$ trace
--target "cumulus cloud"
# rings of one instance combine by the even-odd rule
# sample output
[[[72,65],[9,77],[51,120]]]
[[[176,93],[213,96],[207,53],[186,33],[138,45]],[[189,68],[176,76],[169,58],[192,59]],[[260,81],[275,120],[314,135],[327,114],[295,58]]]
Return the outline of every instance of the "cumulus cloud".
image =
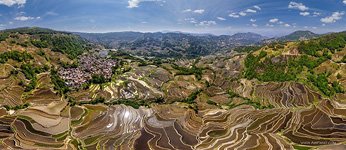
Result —
[[[24,5],[26,2],[26,0],[0,0],[0,4],[2,5],[6,5],[6,6],[10,7],[14,5],[24,6]]]
[[[302,3],[292,2],[292,0],[289,4],[288,8],[293,9],[297,9],[301,11],[307,11],[309,8]]]
[[[343,0],[343,3],[346,4],[346,0]]]
[[[14,20],[21,21],[26,21],[35,19],[35,18],[36,17],[24,16],[18,16],[14,18]],[[36,19],[40,19],[40,17],[37,17]]]
[[[193,24],[196,24],[197,22],[198,21],[194,18],[186,18],[185,21],[187,21]]]
[[[139,0],[129,0],[128,2],[128,6],[126,7],[131,8],[135,8],[139,7],[139,5],[141,1]]]
[[[192,11],[195,13],[202,14],[206,11],[203,9],[199,9]]]
[[[248,14],[244,12],[239,12],[239,15],[242,16],[246,16]]]
[[[250,22],[256,22],[258,20],[254,19],[250,19]]]
[[[139,7],[139,4],[143,2],[160,2],[160,1],[164,2],[166,1],[158,0],[128,0],[128,6],[126,7],[131,8],[135,8]]]
[[[320,21],[324,23],[334,23],[339,20],[342,19],[342,18],[345,13],[343,12],[335,12],[330,16],[328,16],[324,18],[321,18]]]
[[[313,17],[316,17],[321,15],[321,13],[317,12],[313,12]]]
[[[301,17],[302,16],[306,16],[310,15],[310,12],[300,12]]]
[[[198,26],[208,27],[209,26],[215,25],[218,24],[214,21],[203,21],[199,22]]]
[[[292,25],[290,25],[286,23],[286,24],[283,25],[286,27],[290,27]]]
[[[225,21],[226,19],[222,17],[217,17],[218,20]]]
[[[191,9],[186,9],[181,12],[191,12],[193,10]]]
[[[256,5],[252,7],[256,8],[254,9],[261,10],[261,7],[260,7]]]
[[[244,12],[252,13],[256,13],[257,11],[253,9],[248,9]]]
[[[274,19],[270,19],[269,22],[272,23],[276,23],[280,20],[276,18],[272,18]]]
[[[203,9],[199,9],[193,10],[189,8],[190,9],[186,9],[182,11],[184,13],[191,12],[199,14],[202,14],[206,11]]]
[[[251,24],[251,26],[255,27],[259,27],[258,26],[257,24]]]
[[[234,18],[239,18],[240,16],[236,13],[232,13],[228,15],[231,17]]]

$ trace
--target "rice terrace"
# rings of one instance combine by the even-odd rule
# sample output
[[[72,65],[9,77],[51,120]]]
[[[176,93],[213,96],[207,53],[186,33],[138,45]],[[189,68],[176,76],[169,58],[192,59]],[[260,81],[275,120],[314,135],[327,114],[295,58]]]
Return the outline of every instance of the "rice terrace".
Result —
[[[76,0],[45,1],[41,0],[0,0],[0,149],[59,150],[111,150],[115,149],[156,150],[302,150],[346,150],[346,35],[345,21],[346,0],[312,2],[307,0],[292,1],[252,0],[246,2],[238,0],[191,0],[187,1],[171,0],[90,0],[86,1]]]

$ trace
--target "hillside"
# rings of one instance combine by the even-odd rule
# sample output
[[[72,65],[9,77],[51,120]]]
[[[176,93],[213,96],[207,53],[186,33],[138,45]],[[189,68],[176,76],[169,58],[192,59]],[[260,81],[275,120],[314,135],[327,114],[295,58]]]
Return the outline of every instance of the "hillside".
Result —
[[[150,56],[165,57],[177,57],[175,58],[184,57],[194,57],[203,56],[219,52],[227,51],[237,46],[251,45],[255,45],[262,41],[265,37],[257,34],[251,33],[239,33],[231,36],[225,35],[221,36],[207,35],[197,35],[185,33],[163,33],[159,32],[155,33],[124,32],[123,32],[117,32],[113,33],[74,33],[90,41],[104,45],[108,48],[111,48],[120,50],[124,50],[130,53],[138,55]]]
[[[28,28],[0,32],[0,67],[3,71],[0,75],[0,121],[1,149],[163,149],[271,149],[336,149],[346,141],[346,108],[346,32],[327,35],[315,39],[304,41],[274,43],[259,47],[244,47],[236,52],[232,52],[221,55],[208,55],[191,59],[181,58],[177,59],[152,57],[140,57],[119,51],[102,50],[73,34],[43,29]],[[158,34],[164,39],[187,38],[187,35],[175,34],[171,38]],[[126,33],[125,41],[135,38]],[[154,38],[151,45],[161,43]],[[247,35],[237,34],[240,39]],[[121,37],[113,37],[121,41]]]
[[[321,36],[318,34],[316,34],[310,31],[296,31],[288,35],[278,38],[277,40],[282,41],[293,41],[306,40],[315,38]]]

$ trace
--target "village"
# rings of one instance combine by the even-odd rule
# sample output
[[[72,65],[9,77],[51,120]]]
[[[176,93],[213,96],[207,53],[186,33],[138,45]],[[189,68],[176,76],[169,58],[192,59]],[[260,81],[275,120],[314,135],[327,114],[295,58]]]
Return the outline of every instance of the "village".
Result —
[[[78,60],[79,65],[75,68],[72,67],[68,68],[61,68],[58,72],[59,76],[65,81],[67,85],[73,88],[77,88],[91,80],[93,75],[98,75],[102,76],[107,79],[110,79],[112,76],[112,67],[117,65],[117,63],[115,60],[99,57],[101,56],[93,55],[83,55],[79,57],[79,62]]]

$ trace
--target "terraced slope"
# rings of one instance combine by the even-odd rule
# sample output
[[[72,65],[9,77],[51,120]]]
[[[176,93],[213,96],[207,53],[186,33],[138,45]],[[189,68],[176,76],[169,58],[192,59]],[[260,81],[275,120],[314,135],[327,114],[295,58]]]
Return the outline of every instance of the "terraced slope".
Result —
[[[64,51],[53,51],[50,44],[45,48],[39,48],[32,43],[24,43],[47,31],[29,34],[18,32],[10,32],[6,40],[1,42],[0,67],[3,71],[0,75],[0,149],[143,149],[248,149],[258,150],[297,149],[344,149],[346,145],[346,123],[345,64],[343,60],[346,50],[345,46],[334,49],[325,47],[326,43],[320,45],[322,49],[317,49],[313,52],[307,51],[305,43],[309,46],[310,42],[326,42],[323,38],[297,43],[292,42],[265,46],[249,53],[230,53],[220,56],[216,55],[202,57],[198,59],[165,59],[141,58],[112,51],[106,59],[116,60],[119,65],[112,68],[113,75],[108,82],[86,82],[80,89],[71,89],[56,73],[58,69],[73,67],[78,61],[79,55],[74,59]],[[82,49],[88,54],[96,54],[97,50]],[[343,38],[344,33],[326,38]],[[62,33],[53,33],[63,36],[69,36]]]

